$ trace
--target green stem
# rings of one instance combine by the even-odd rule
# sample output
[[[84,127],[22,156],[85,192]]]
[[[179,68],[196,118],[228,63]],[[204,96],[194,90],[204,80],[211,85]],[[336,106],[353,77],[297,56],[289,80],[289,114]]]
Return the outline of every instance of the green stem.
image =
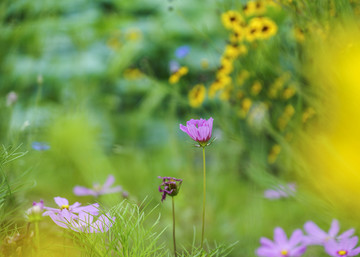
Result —
[[[205,225],[205,212],[206,194],[206,169],[205,152],[205,147],[203,147],[203,207],[202,224],[202,233],[201,244],[201,248],[203,248],[204,237]]]
[[[172,197],[172,204],[173,220],[173,239],[174,249],[174,253],[175,257],[177,257],[176,246],[175,231],[175,210],[174,201],[174,197]]]
[[[36,250],[39,251],[40,249],[40,245],[39,230],[39,222],[37,221],[34,222],[35,232],[35,238]]]

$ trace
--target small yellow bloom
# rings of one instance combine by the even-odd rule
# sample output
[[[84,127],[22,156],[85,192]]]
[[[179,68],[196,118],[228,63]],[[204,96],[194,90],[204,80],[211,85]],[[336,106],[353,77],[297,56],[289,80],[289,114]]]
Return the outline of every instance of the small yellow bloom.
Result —
[[[247,41],[252,42],[257,39],[259,38],[262,28],[262,23],[261,18],[255,17],[250,20],[249,24],[246,28],[246,33],[245,37]]]
[[[226,11],[228,12],[223,13],[221,18],[222,20],[222,22],[225,28],[229,29],[233,29],[238,26],[240,26],[244,23],[244,19],[243,18],[239,12],[232,10]]]
[[[133,41],[137,41],[141,39],[142,38],[142,34],[141,30],[140,30],[136,28],[133,28],[128,31],[127,32],[125,36],[126,40]]]
[[[229,39],[231,43],[236,44],[242,42],[244,39],[246,31],[244,27],[240,26],[237,26],[233,28],[233,32],[231,34]]]
[[[292,85],[288,86],[290,87],[285,88],[282,95],[283,99],[287,100],[291,98],[295,95],[296,91],[295,87]]]
[[[247,16],[250,16],[255,15],[255,11],[256,7],[255,6],[255,2],[253,1],[249,1],[251,2],[246,3],[243,7],[242,9],[244,14]]]
[[[261,25],[260,32],[258,36],[259,38],[264,40],[269,38],[276,34],[278,29],[276,23],[270,19],[268,18],[262,18],[261,21]]]
[[[268,162],[271,164],[275,162],[278,156],[281,151],[281,149],[280,145],[276,144],[274,145],[273,145],[268,156]]]
[[[198,84],[191,89],[188,95],[190,107],[196,108],[200,107],[203,102],[204,102],[206,94],[206,89],[204,85],[202,84]]]
[[[184,66],[183,66],[178,69],[178,70],[171,74],[171,76],[169,78],[169,82],[170,84],[174,84],[178,82],[180,79],[182,77],[188,73],[188,68]]]
[[[231,77],[225,76],[221,77],[218,77],[211,85],[209,89],[209,90],[208,94],[210,99],[213,99],[218,91],[223,89],[228,85],[230,84],[232,80]]]
[[[243,110],[247,113],[250,109],[252,105],[252,103],[251,99],[247,98],[246,98],[242,101],[241,105],[242,109]]]
[[[250,77],[250,75],[249,71],[245,70],[242,70],[237,77],[237,84],[238,86],[242,86],[246,80]]]
[[[124,71],[124,78],[130,80],[135,80],[140,78],[144,75],[143,74],[139,69],[135,68],[129,68]]]
[[[260,82],[258,81],[254,81],[256,82],[252,85],[251,90],[251,94],[255,96],[259,94],[262,89],[262,86]]]
[[[223,91],[222,91],[220,95],[220,99],[223,101],[228,101],[230,98],[231,94],[233,90],[233,86],[230,84],[231,85],[227,85]]]
[[[288,117],[292,117],[294,115],[295,111],[294,107],[290,104],[286,106],[284,111],[284,115],[286,115]]]
[[[312,107],[308,107],[304,112],[302,116],[302,122],[305,123],[311,118],[315,115],[315,111]]]
[[[216,75],[218,77],[228,76],[232,71],[233,70],[233,66],[232,62],[228,59],[222,59],[221,64],[221,65],[218,69]]]

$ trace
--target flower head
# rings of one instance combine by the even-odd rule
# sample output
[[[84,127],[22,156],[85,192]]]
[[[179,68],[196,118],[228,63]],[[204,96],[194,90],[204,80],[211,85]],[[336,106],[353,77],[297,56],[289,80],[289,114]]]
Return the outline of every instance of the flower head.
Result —
[[[202,148],[208,145],[207,142],[211,139],[212,133],[213,122],[213,118],[209,118],[208,120],[202,119],[198,120],[192,119],[188,121],[187,120],[186,126],[180,124],[180,129],[189,135],[193,140],[198,142]]]
[[[75,186],[73,190],[74,194],[78,196],[84,196],[91,195],[97,197],[104,194],[114,193],[122,191],[122,187],[120,186],[111,187],[115,181],[115,179],[113,175],[109,175],[104,185],[94,184],[92,189],[80,186]]]
[[[43,200],[38,201],[40,202],[33,202],[33,206],[26,211],[26,216],[29,222],[33,222],[42,220],[42,215],[44,211],[44,204]]]
[[[274,241],[272,241],[267,238],[263,237],[260,240],[261,246],[257,249],[256,254],[262,257],[298,257],[302,255],[306,251],[306,247],[303,243],[303,235],[302,230],[298,229],[294,231],[288,240],[283,228],[277,227],[274,231]]]
[[[340,229],[339,222],[335,219],[331,222],[331,226],[328,232],[327,233],[318,227],[314,222],[310,221],[306,222],[304,226],[304,230],[309,234],[305,237],[305,243],[308,245],[323,245],[329,241],[330,240],[336,240],[336,239],[340,240],[345,239],[350,237],[354,234],[355,230],[354,229],[350,229],[338,236],[336,235],[338,234]]]
[[[81,204],[77,202],[76,201],[73,205],[69,205],[69,203],[67,199],[60,197],[55,197],[54,199],[56,203],[59,207],[58,209],[54,208],[46,207],[43,208],[47,211],[43,213],[43,216],[50,216],[50,214],[62,214],[67,212],[68,211],[72,217],[76,218],[78,213],[83,212],[85,212],[94,215],[98,215],[99,209],[98,211],[99,205],[98,203],[86,206],[81,206]]]
[[[110,217],[109,214],[101,215],[94,223],[94,216],[88,213],[84,212],[80,212],[78,216],[74,217],[68,210],[64,210],[61,214],[50,213],[49,215],[52,220],[59,226],[65,228],[69,228],[74,231],[79,232],[92,233],[107,232],[112,225],[115,220],[115,217]]]
[[[358,238],[359,237],[355,236],[354,237],[344,238],[338,241],[332,239],[325,243],[325,250],[330,256],[337,257],[357,256],[360,252],[360,247],[355,248],[358,242]]]
[[[166,195],[172,196],[172,197],[177,195],[178,194],[183,180],[182,179],[178,179],[171,177],[159,177],[161,176],[157,177],[163,180],[162,184],[159,187],[159,192],[163,193],[161,201],[163,201],[166,199]]]

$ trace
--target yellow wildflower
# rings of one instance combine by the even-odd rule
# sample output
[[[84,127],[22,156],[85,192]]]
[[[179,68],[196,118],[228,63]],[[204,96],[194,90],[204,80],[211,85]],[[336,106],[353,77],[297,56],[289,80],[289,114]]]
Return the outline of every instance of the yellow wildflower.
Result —
[[[252,42],[258,38],[261,32],[262,28],[262,23],[261,18],[255,17],[250,20],[249,24],[246,28],[246,33],[245,37],[247,41]]]
[[[228,12],[223,13],[221,18],[222,20],[222,22],[225,28],[229,29],[233,29],[237,26],[241,26],[244,22],[243,18],[239,12],[232,10],[226,11]]]
[[[202,84],[197,84],[191,89],[188,95],[190,107],[196,108],[200,106],[204,102],[206,94],[206,89],[204,85]]]
[[[174,84],[178,82],[180,79],[182,77],[188,73],[188,68],[184,66],[183,66],[178,69],[178,70],[171,74],[171,76],[169,78],[169,82],[170,84]]]
[[[311,118],[315,115],[315,111],[312,107],[308,107],[304,112],[302,116],[302,122],[305,123]]]
[[[244,27],[240,26],[236,26],[233,28],[233,32],[231,34],[229,39],[231,43],[236,44],[242,42],[245,36],[245,32],[246,32]]]
[[[292,117],[295,112],[295,111],[294,107],[290,104],[286,106],[284,111],[284,115],[286,115],[288,117]]]
[[[292,85],[291,85],[285,89],[284,90],[282,95],[283,99],[287,100],[291,98],[295,95],[296,91],[295,87]]]
[[[275,22],[268,18],[262,18],[261,21],[261,27],[260,32],[258,36],[261,39],[267,39],[271,37],[277,33],[277,26]]]
[[[251,99],[247,98],[244,98],[241,104],[242,111],[243,109],[246,113],[250,110],[252,103]]]
[[[255,8],[256,10],[255,3],[254,1],[249,1],[251,2],[246,3],[243,7],[242,9],[244,14],[247,16],[251,16],[255,14]]]
[[[276,144],[274,145],[273,145],[268,156],[268,162],[271,164],[275,162],[278,156],[281,151],[281,149],[280,145]]]
[[[140,30],[136,28],[133,28],[128,31],[127,32],[125,36],[126,40],[133,41],[137,41],[141,39],[142,38],[142,34],[141,30]]]
[[[210,86],[208,94],[211,99],[215,97],[216,93],[220,90],[225,88],[225,86],[229,85],[231,82],[231,77],[225,76],[221,77],[218,77]]]
[[[135,80],[140,78],[144,75],[143,74],[139,69],[135,68],[129,68],[124,71],[124,78],[130,80]]]
[[[245,80],[249,78],[250,76],[250,75],[249,71],[245,70],[242,70],[238,76],[237,77],[237,84],[238,86],[242,86],[244,84]]]
[[[222,91],[220,95],[220,99],[224,101],[228,101],[230,98],[231,94],[233,90],[233,86],[230,84],[228,85],[227,85],[223,91]]]
[[[227,59],[222,59],[221,64],[221,65],[218,69],[216,75],[218,77],[228,76],[232,71],[233,69],[233,65],[231,61]]]
[[[260,82],[258,81],[254,81],[256,82],[252,85],[251,90],[251,94],[255,96],[259,94],[262,89],[262,86]]]

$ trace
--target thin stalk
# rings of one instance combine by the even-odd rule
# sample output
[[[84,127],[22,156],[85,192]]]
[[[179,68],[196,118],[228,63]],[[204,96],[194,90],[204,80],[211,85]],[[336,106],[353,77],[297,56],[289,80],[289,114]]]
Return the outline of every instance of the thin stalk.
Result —
[[[201,248],[203,248],[204,235],[205,227],[205,212],[206,194],[206,169],[205,152],[205,147],[203,147],[203,207],[202,224],[202,233],[201,244]]]
[[[34,222],[35,232],[35,238],[36,250],[39,251],[40,249],[40,245],[39,230],[39,222],[37,221]]]
[[[174,197],[172,197],[172,204],[173,220],[173,239],[174,249],[174,253],[175,257],[177,257],[176,246],[175,231],[175,210],[174,201]]]

